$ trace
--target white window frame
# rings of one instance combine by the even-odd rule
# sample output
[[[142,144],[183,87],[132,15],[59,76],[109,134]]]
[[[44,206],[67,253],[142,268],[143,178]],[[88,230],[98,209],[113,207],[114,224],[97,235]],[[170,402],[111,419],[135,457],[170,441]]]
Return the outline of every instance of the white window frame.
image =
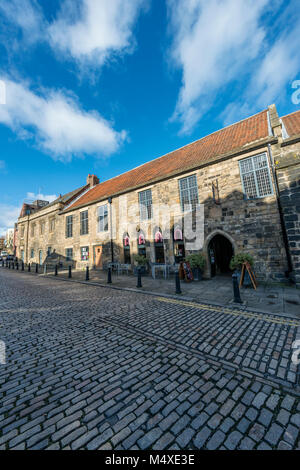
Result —
[[[140,216],[140,220],[151,220],[153,217],[153,208],[152,191],[151,189],[147,189],[138,193],[139,200]],[[150,215],[149,212],[149,206],[150,208]]]
[[[89,214],[88,210],[83,210],[85,211],[80,212],[80,235],[83,236],[88,235],[89,233]],[[82,226],[83,221],[85,222],[84,226],[86,230],[83,231],[82,229],[83,225]],[[82,218],[83,214],[87,214],[86,218],[84,219]]]
[[[273,184],[270,171],[269,165],[269,161],[266,153],[264,151],[263,153],[254,155],[243,159],[239,161],[239,168],[241,181],[243,190],[244,198],[248,200],[257,199],[268,197],[274,194],[273,188]],[[264,195],[259,195],[259,186],[257,176],[257,172],[266,167],[271,192]],[[253,174],[254,178],[254,182],[256,190],[256,195],[252,197],[248,197],[244,183],[243,175],[248,175]],[[261,156],[265,156],[266,165],[264,168],[255,169],[254,164],[254,159]],[[242,166],[243,162],[247,161],[251,162],[252,169],[248,171],[243,171]]]
[[[97,229],[98,233],[104,232],[108,232],[109,228],[109,223],[108,208],[108,204],[106,204],[99,206],[97,209],[97,220],[98,224]],[[105,225],[105,221],[106,219],[107,226]]]
[[[196,189],[197,200],[196,205],[200,204],[199,203],[199,194],[198,187],[197,176],[195,173],[182,178],[178,180],[180,199],[181,208],[182,212],[187,212],[193,210],[193,206],[191,198],[191,189]],[[184,202],[182,196],[183,191],[188,191],[188,196],[189,202],[184,204]],[[185,180],[187,183],[187,188],[183,189],[181,185]],[[190,182],[193,179],[195,179],[195,185],[191,185]]]
[[[68,215],[70,216],[66,216],[66,238],[72,238],[73,236],[73,215]],[[71,227],[71,235],[68,234],[68,232],[70,225]],[[71,223],[69,223],[69,220],[71,220]]]

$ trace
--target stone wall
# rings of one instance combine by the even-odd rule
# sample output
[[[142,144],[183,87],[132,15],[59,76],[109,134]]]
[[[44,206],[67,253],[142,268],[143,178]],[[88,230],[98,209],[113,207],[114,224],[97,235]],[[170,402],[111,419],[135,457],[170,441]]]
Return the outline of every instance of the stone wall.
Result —
[[[234,252],[246,251],[253,255],[255,262],[254,270],[259,280],[284,280],[287,263],[275,191],[273,195],[263,198],[248,200],[244,198],[239,168],[239,160],[269,150],[265,147],[258,150],[249,152],[208,165],[190,173],[197,175],[199,201],[205,208],[204,242],[203,251],[207,259],[206,276],[210,277],[210,263],[208,255],[208,244],[215,234],[222,234],[231,242]],[[25,262],[39,262],[39,251],[43,252],[43,262],[52,262],[46,255],[49,246],[57,254],[61,262],[65,262],[66,248],[72,248],[74,260],[77,268],[84,268],[88,263],[91,267],[94,263],[94,248],[100,245],[104,248],[102,257],[104,265],[112,260],[110,238],[110,231],[98,233],[97,213],[98,207],[109,202],[105,200],[71,212],[61,213],[63,206],[49,206],[19,220],[19,235],[24,227],[24,236],[20,240],[18,249],[20,258],[20,250],[27,246]],[[182,216],[180,205],[179,179],[189,174],[184,174],[143,188],[152,190],[152,197],[154,208],[154,219],[149,222],[139,221],[138,198],[138,191],[132,191],[123,196],[112,197],[112,215],[114,260],[124,262],[123,238],[125,233],[130,233],[130,247],[131,261],[138,250],[138,230],[143,230],[146,240],[146,257],[153,262],[155,258],[154,239],[155,228],[159,226],[164,236],[165,261],[169,264],[174,264],[174,248],[173,237],[167,238],[168,231]],[[89,210],[89,234],[80,235],[80,211]],[[67,215],[73,215],[73,238],[66,238],[66,219]],[[164,204],[169,207],[169,220],[164,216],[156,213],[156,204]],[[80,259],[80,249],[85,246],[89,247],[90,258],[87,262]],[[213,198],[212,183],[218,188],[217,200]],[[50,233],[51,218],[55,218],[55,229]],[[45,224],[43,235],[39,229],[41,222]],[[37,225],[33,236],[31,230],[33,224]],[[34,249],[34,257],[30,259],[31,249]],[[128,206],[124,214],[124,205]]]
[[[297,286],[300,286],[300,142],[292,143],[285,142],[281,145],[280,152],[275,155],[276,167],[282,210],[285,223],[293,272],[293,276]]]

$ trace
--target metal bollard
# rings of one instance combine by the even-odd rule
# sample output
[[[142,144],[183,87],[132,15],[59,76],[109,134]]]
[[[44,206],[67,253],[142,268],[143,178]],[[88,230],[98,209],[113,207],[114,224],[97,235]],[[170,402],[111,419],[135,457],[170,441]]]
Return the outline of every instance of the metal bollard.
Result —
[[[14,271],[15,267],[14,262],[12,262],[12,268]]]
[[[19,264],[20,263],[16,262],[16,270],[19,270]]]
[[[89,268],[90,267],[86,266],[86,281],[89,281]]]
[[[110,268],[109,266],[108,271],[108,277],[107,282],[108,284],[112,283],[111,266]]]
[[[68,271],[69,271],[68,274],[68,278],[72,278],[72,266],[69,266]]]
[[[29,262],[28,265],[28,272],[31,272],[31,266]]]
[[[59,275],[58,274],[58,267],[59,266],[55,265],[55,276]]]
[[[11,263],[9,262],[8,268],[11,269]]]
[[[177,270],[176,269],[175,276],[175,283],[176,289],[175,293],[177,294],[181,294],[182,293],[181,288],[179,275],[179,271]]]
[[[24,262],[22,260],[22,268],[21,268],[23,272],[24,270]]]
[[[140,265],[137,269],[137,286],[135,287],[140,288],[142,287],[141,274],[141,268]]]
[[[236,273],[235,272],[232,276],[233,284],[234,302],[237,303],[242,303],[242,301],[240,295],[240,291],[238,281],[238,274]]]

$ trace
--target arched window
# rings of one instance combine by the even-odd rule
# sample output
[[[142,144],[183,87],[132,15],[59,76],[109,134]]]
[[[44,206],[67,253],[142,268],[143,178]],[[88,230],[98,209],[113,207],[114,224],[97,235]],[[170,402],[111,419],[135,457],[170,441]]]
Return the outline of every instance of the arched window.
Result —
[[[155,258],[155,262],[160,264],[164,264],[165,262],[164,248],[162,232],[159,228],[155,230],[154,238]]]
[[[130,242],[129,235],[126,233],[123,237],[123,242],[124,258],[124,262],[125,264],[129,264],[131,263],[130,248]]]
[[[181,226],[178,225],[174,227],[173,235],[173,239],[174,253],[175,263],[179,263],[184,260],[185,254],[184,240],[183,233]]]
[[[142,256],[146,257],[146,243],[144,233],[141,231],[139,231],[138,234],[138,254]]]

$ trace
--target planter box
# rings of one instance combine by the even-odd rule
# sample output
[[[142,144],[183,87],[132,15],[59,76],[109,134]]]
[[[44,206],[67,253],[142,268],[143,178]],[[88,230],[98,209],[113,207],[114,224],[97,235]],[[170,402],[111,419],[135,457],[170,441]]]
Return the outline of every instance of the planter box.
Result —
[[[194,281],[202,281],[202,272],[201,268],[192,268],[193,278],[194,276]]]
[[[143,276],[145,276],[147,274],[147,270],[146,266],[140,266],[141,274]],[[138,267],[136,266],[134,266],[133,274],[136,276],[138,275]]]

